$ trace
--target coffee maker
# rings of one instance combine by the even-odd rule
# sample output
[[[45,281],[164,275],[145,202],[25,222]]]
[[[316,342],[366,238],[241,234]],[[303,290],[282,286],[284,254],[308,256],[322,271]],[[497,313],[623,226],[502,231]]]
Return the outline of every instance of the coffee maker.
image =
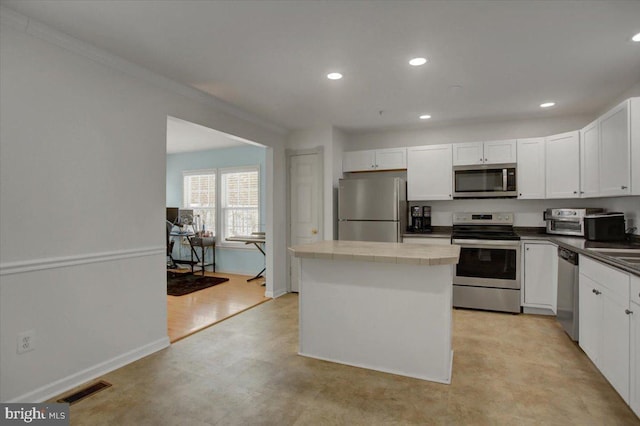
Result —
[[[410,205],[410,227],[409,231],[416,233],[427,233],[431,232],[431,206],[414,205]]]

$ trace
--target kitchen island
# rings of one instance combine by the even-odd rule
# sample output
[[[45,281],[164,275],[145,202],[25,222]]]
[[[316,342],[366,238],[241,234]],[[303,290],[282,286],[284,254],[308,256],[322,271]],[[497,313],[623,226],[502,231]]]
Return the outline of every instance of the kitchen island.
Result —
[[[311,244],[296,246],[289,249],[300,264],[299,303],[299,355],[442,383],[450,383],[452,360],[452,296],[453,266],[458,262],[459,246],[343,241],[323,241]]]

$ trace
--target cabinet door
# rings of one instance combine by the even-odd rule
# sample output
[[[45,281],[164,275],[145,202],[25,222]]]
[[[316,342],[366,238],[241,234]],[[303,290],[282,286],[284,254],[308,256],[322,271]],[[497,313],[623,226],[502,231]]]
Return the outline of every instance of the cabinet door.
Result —
[[[583,197],[596,197],[600,195],[600,172],[599,163],[600,159],[599,126],[597,120],[588,125],[580,131],[580,159],[581,191],[580,195]]]
[[[625,102],[608,112],[599,119],[600,135],[600,194],[604,196],[627,195],[631,193],[630,182],[631,178],[630,165],[631,152],[630,147],[629,110],[629,101]]]
[[[408,148],[407,161],[407,197],[409,201],[434,200],[448,200],[452,199],[452,145],[449,144],[445,145],[433,145]]]
[[[389,170],[406,169],[406,162],[407,152],[406,148],[394,148],[390,149],[381,149],[375,151],[375,170]]]
[[[557,248],[554,244],[524,243],[524,304],[529,307],[544,308],[549,309],[556,314],[557,282]]]
[[[530,138],[528,139],[518,139],[517,144],[518,157],[517,164],[517,178],[518,198],[523,199],[543,199],[546,197],[545,154],[545,138]]]
[[[343,172],[364,171],[368,171],[375,170],[375,150],[365,150],[365,151],[343,152]]]
[[[484,164],[516,163],[517,159],[517,144],[515,139],[513,140],[494,141],[488,142],[484,142],[483,146],[484,156]]]
[[[601,296],[603,308],[602,327],[602,342],[599,367],[603,374],[625,401],[629,403],[629,358],[630,348],[629,344],[630,330],[630,320],[628,312],[628,293],[625,301],[615,294],[603,288]]]
[[[548,137],[546,140],[546,188],[547,198],[577,198],[579,195],[579,178],[580,174],[579,169],[579,153],[580,149],[579,144],[579,132],[575,131]]]
[[[587,276],[580,274],[579,279],[579,345],[591,360],[600,368],[599,358],[600,344],[602,337],[601,323],[602,317],[602,301],[601,294],[596,294],[595,291],[601,291],[596,283]]]
[[[468,143],[459,143],[453,144],[453,165],[473,165],[484,164],[483,142],[470,142]]]
[[[636,415],[640,416],[640,305],[633,303],[630,306],[632,312],[630,320],[630,350],[630,397],[629,404]],[[640,282],[640,277],[636,279]]]

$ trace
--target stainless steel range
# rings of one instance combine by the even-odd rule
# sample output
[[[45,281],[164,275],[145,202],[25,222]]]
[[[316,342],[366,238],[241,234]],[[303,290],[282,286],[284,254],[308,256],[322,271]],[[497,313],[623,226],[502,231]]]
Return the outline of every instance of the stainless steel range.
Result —
[[[461,246],[459,262],[456,266],[453,284],[453,306],[458,307],[519,313],[521,304],[520,291],[521,286],[520,273],[520,238],[513,230],[514,213],[492,213],[453,213],[452,243]]]

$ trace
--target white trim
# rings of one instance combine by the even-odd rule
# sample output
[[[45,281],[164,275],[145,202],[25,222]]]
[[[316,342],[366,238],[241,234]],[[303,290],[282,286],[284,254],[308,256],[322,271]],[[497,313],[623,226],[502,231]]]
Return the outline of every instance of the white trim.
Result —
[[[284,128],[262,119],[227,102],[194,88],[172,80],[97,47],[66,34],[38,21],[16,12],[5,6],[0,6],[1,24],[7,24],[13,28],[22,31],[39,39],[49,42],[67,50],[109,67],[159,86],[165,89],[221,110],[235,117],[263,127],[284,136],[288,131]]]
[[[53,382],[27,393],[6,401],[7,403],[22,402],[42,402],[54,397],[94,379],[149,355],[170,346],[169,338],[167,336],[127,352],[61,379]]]
[[[269,297],[273,299],[280,297],[288,293],[289,292],[285,289],[280,289],[280,290],[275,292],[271,291],[266,291],[265,293],[265,297]]]
[[[167,249],[163,246],[161,247],[147,247],[86,254],[36,259],[22,261],[8,262],[0,264],[0,276],[51,269],[87,264],[113,261],[117,260],[158,255],[164,255]]]

